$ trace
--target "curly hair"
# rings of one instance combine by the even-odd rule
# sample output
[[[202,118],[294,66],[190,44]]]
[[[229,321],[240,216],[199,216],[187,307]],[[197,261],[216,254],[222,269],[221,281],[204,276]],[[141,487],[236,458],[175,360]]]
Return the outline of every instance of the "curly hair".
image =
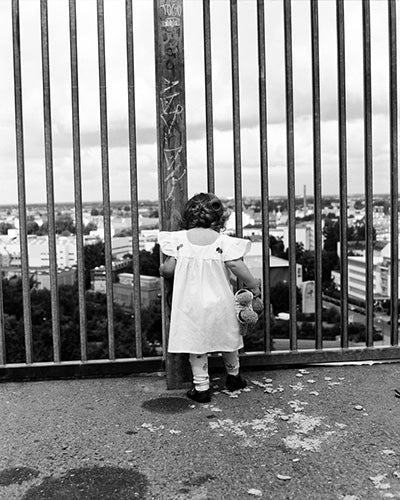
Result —
[[[217,196],[211,193],[200,193],[195,195],[187,201],[182,214],[180,224],[181,229],[186,229],[186,230],[198,227],[210,228],[218,232],[223,229],[229,216],[222,203]]]

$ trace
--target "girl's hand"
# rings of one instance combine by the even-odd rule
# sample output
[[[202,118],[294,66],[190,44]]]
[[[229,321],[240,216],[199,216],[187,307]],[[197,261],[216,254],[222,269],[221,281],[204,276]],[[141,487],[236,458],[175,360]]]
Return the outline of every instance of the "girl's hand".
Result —
[[[261,291],[259,287],[258,286],[255,288],[250,288],[249,291],[253,293],[254,298],[262,297],[261,296]]]
[[[175,269],[176,263],[176,259],[172,257],[167,257],[167,258],[164,263],[160,265],[159,270],[160,276],[163,277],[169,278],[173,276]]]

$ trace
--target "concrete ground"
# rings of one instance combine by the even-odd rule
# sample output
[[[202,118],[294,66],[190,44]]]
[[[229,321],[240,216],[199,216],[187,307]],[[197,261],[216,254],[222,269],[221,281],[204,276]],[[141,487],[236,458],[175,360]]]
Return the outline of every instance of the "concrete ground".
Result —
[[[400,363],[353,366],[314,366],[244,373],[250,385],[243,392],[230,394],[223,391],[223,374],[213,380],[214,394],[211,404],[194,404],[185,398],[185,391],[166,391],[164,378],[160,376],[105,379],[29,382],[0,384],[0,498],[8,500],[149,499],[209,500],[234,499],[341,499],[346,500],[400,498],[400,400],[395,397],[393,388],[400,387]]]

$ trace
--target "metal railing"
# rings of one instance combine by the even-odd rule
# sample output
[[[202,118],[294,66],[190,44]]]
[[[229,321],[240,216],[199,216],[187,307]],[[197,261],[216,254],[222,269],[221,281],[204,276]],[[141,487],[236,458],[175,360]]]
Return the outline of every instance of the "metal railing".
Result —
[[[322,154],[321,154],[320,33],[319,32],[319,0],[304,2],[304,8],[309,10],[311,33],[314,232],[315,250],[315,341],[313,350],[299,351],[296,315],[296,155],[295,155],[292,0],[281,0],[284,51],[290,324],[289,351],[272,352],[269,237],[269,163],[266,21],[268,0],[254,0],[253,7],[257,10],[260,193],[262,210],[263,297],[265,307],[264,351],[246,355],[244,365],[398,358],[398,130],[397,130],[397,36],[396,35],[396,0],[387,0],[390,86],[391,346],[373,349],[373,156],[370,0],[362,0],[363,104],[364,105],[364,183],[365,183],[366,226],[366,348],[349,348],[348,323],[349,296],[347,242],[348,172],[347,171],[345,0],[336,0],[338,146],[339,146],[338,171],[340,180],[340,287],[341,338],[339,349],[324,349],[322,315]],[[39,0],[53,359],[44,365],[33,362],[31,284],[27,238],[27,201],[25,184],[24,117],[21,69],[20,0],[11,0],[14,72],[16,165],[18,176],[23,314],[26,363],[17,367],[30,369],[31,376],[36,366],[42,377],[44,372],[56,375],[65,373],[111,373],[159,369],[164,365],[161,357],[144,358],[141,332],[141,290],[139,273],[138,170],[137,157],[133,15],[132,0],[125,0],[131,227],[135,303],[132,320],[132,342],[135,344],[135,357],[129,360],[118,359],[115,352],[110,184],[104,0],[96,0],[97,13],[101,170],[102,170],[102,208],[104,213],[105,270],[106,270],[107,348],[106,360],[88,360],[76,0],[68,0],[72,115],[73,172],[74,171],[74,208],[76,217],[77,291],[79,301],[80,360],[66,363],[61,358],[60,317],[57,274],[51,88],[50,86],[48,0]],[[184,56],[183,56],[183,12],[185,2],[181,0],[154,0],[160,222],[163,229],[171,227],[171,211],[179,208],[187,195]],[[227,0],[230,15],[231,83],[232,83],[232,136],[233,136],[234,211],[236,216],[236,236],[243,236],[242,204],[241,95],[240,90],[238,0]],[[216,191],[214,149],[213,64],[212,64],[212,1],[203,0],[205,124],[207,191]],[[18,368],[7,363],[7,337],[2,286],[0,281],[0,372],[10,377]],[[182,143],[172,140],[173,132],[168,110],[171,100],[171,86],[179,85],[179,114],[175,108],[174,127],[180,127]],[[177,50],[178,67],[164,66],[173,45]],[[164,326],[167,325],[168,310],[164,311]],[[179,150],[179,169],[176,152]]]

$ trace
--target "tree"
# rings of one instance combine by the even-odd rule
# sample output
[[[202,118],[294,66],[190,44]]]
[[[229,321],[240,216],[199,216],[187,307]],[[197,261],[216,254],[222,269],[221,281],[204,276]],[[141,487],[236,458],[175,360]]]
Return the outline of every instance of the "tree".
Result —
[[[298,261],[298,263],[302,265],[303,271],[303,280],[306,281],[315,280],[315,255],[313,251],[308,250],[303,252],[303,253]]]
[[[57,235],[58,234],[60,234],[66,231],[70,231],[68,232],[75,235],[76,230],[73,218],[68,214],[62,214],[56,218],[55,225]]]
[[[289,312],[289,307],[290,299],[289,301],[290,293],[289,284],[282,282],[278,282],[276,285],[272,286],[270,290],[271,302],[273,309],[275,315],[281,312]],[[301,304],[301,294],[300,290],[296,287],[296,298],[297,304]]]
[[[35,234],[40,235],[41,231],[39,225],[34,221],[27,221],[27,226],[26,224],[27,229],[27,233],[28,235]]]
[[[4,222],[1,222],[0,225],[0,234],[7,234],[9,229],[15,229],[15,228],[12,224]]]
[[[139,269],[141,275],[155,276],[159,276],[160,256],[160,247],[157,243],[153,248],[152,252],[148,252],[142,249],[139,253]]]
[[[323,231],[324,241],[324,250],[332,252],[337,252],[337,244],[339,240],[339,225],[338,221],[333,221],[326,217]]]
[[[90,289],[91,284],[90,281],[90,271],[95,268],[105,264],[105,245],[103,241],[100,241],[94,244],[84,246],[84,256],[85,278],[85,285],[86,289]]]
[[[281,238],[277,238],[270,234],[269,239],[269,244],[271,252],[271,255],[281,258],[285,258],[284,244]]]
[[[85,227],[84,225],[83,234],[88,235],[89,235],[91,231],[96,231],[97,229],[97,225],[93,222],[89,222]]]
[[[297,242],[295,243],[296,247],[296,262],[300,263],[304,253],[304,244],[301,242]],[[287,248],[284,254],[284,256],[285,260],[289,260],[289,248]]]
[[[332,251],[322,250],[322,283],[326,285],[330,283],[332,279],[332,274],[331,276],[332,270],[338,269],[339,262],[339,258],[336,251]]]

